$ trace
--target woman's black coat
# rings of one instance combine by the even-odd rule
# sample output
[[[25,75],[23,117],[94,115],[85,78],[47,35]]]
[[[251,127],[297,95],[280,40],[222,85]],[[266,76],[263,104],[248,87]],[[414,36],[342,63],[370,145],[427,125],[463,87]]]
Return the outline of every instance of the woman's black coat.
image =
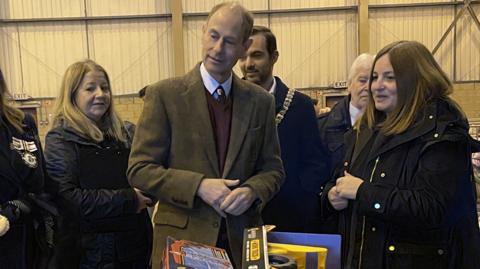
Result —
[[[23,123],[23,132],[18,131],[1,115],[0,120],[0,215],[7,217],[10,224],[10,228],[7,233],[0,237],[0,269],[46,268],[51,252],[50,247],[53,242],[54,216],[44,208],[56,213],[55,205],[51,202],[52,198],[51,193],[55,193],[55,186],[46,175],[42,150],[38,137],[37,127],[32,116],[26,113]]]
[[[80,263],[98,263],[92,267],[105,268],[98,265],[105,262],[113,262],[112,266],[117,267],[116,262],[120,261],[135,262],[144,260],[148,264],[151,248],[152,226],[145,209],[141,214],[136,214],[138,205],[135,192],[130,186],[118,186],[117,182],[122,181],[127,182],[125,172],[127,164],[126,160],[113,164],[99,156],[108,149],[126,149],[123,142],[113,141],[106,146],[95,142],[80,135],[72,128],[64,123],[47,132],[45,154],[47,170],[51,178],[58,183],[62,217],[60,224],[61,228],[57,237],[57,246],[54,259],[57,268],[77,268]],[[133,137],[134,125],[127,123],[126,127],[129,146]],[[95,161],[86,159],[82,152],[91,152]],[[99,183],[96,188],[85,187],[87,181]],[[89,172],[88,164],[96,166],[93,172]],[[126,224],[126,218],[135,222]],[[112,171],[102,173],[101,166],[106,171]],[[135,224],[138,229],[131,230]]]
[[[480,268],[480,239],[471,172],[470,152],[468,140],[468,125],[459,112],[446,101],[436,100],[429,104],[423,112],[419,114],[413,126],[402,134],[386,137],[374,131],[364,128],[358,133],[358,141],[355,146],[357,132],[351,133],[347,142],[347,152],[343,169],[364,180],[357,191],[356,201],[350,200],[348,208],[341,211],[339,228],[343,236],[343,245],[342,258],[343,268],[446,268],[453,269],[458,268],[469,269]],[[322,208],[326,214],[334,210],[325,194],[322,198]],[[326,188],[326,193],[335,185],[333,180]]]

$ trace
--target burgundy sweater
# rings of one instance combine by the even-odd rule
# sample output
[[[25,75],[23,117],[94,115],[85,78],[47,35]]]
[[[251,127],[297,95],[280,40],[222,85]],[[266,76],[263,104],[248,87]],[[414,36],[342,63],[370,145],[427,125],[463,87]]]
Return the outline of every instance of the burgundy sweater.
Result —
[[[220,173],[223,174],[223,170],[228,150],[229,141],[230,137],[231,123],[232,113],[232,105],[233,101],[231,97],[232,93],[230,91],[230,95],[224,103],[219,102],[215,100],[211,94],[205,88],[205,92],[207,103],[208,109],[213,131],[215,136],[216,150],[218,158],[219,163]]]

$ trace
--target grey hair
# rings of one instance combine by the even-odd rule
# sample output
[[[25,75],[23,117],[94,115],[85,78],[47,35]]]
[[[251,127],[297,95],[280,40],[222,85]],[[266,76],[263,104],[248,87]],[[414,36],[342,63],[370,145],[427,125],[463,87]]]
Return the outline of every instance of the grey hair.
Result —
[[[372,67],[375,56],[375,55],[367,53],[362,53],[354,60],[350,68],[347,79],[347,85],[350,85],[355,78],[358,74],[358,73],[361,68],[366,68],[370,70]]]

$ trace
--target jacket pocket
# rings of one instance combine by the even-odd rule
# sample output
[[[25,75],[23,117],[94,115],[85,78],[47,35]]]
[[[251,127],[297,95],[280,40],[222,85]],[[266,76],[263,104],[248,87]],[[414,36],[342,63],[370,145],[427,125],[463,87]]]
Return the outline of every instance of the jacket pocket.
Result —
[[[259,152],[262,144],[264,132],[263,131],[263,127],[261,126],[257,126],[259,127],[251,128],[247,131],[246,136],[244,143],[244,147],[248,148],[250,156],[249,157],[249,161],[256,163],[256,161],[260,153]]]
[[[447,255],[450,255],[446,251],[446,247],[441,245],[426,245],[406,243],[392,243],[386,246],[387,260],[387,268],[392,269],[397,269],[404,268],[415,269],[432,268],[439,269],[448,268],[448,262]]]
[[[161,212],[162,208],[158,208],[158,210],[155,215],[153,219],[154,224],[157,225],[167,225],[179,228],[185,228],[187,224],[189,219],[188,215],[177,212],[166,211],[162,211]]]

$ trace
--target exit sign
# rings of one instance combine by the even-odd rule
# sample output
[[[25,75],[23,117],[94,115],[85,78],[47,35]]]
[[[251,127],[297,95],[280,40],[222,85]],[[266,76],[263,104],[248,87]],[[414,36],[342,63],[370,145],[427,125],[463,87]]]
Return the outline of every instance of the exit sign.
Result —
[[[338,81],[333,83],[333,88],[338,89],[347,88],[347,82],[345,81]]]

